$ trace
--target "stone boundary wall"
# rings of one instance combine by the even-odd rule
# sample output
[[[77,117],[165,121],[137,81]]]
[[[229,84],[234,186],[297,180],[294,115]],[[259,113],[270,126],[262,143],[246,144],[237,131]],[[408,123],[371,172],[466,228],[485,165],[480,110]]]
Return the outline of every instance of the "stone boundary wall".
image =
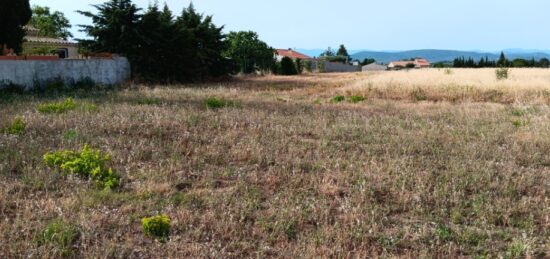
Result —
[[[361,66],[355,66],[341,63],[331,62],[325,62],[324,72],[328,73],[333,72],[357,72],[361,71]]]
[[[45,83],[56,80],[62,80],[68,85],[85,79],[90,80],[98,84],[110,85],[123,83],[129,79],[131,74],[130,64],[126,58],[117,57],[110,59],[93,59],[71,60],[0,60],[0,88],[4,85],[13,84],[23,86],[26,90],[30,90]]]

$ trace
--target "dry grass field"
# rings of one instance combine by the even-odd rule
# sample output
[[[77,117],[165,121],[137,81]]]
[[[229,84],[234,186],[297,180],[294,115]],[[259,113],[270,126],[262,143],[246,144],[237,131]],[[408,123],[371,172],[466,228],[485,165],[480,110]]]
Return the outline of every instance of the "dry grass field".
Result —
[[[435,258],[544,258],[550,255],[550,70],[512,69],[509,79],[497,81],[493,70],[431,70],[412,71],[241,78],[229,83],[148,88],[133,86],[121,90],[37,95],[3,95],[0,100],[0,144],[0,258],[243,258],[364,258],[368,257]],[[67,175],[45,163],[43,157],[47,152],[82,149],[86,145],[110,155],[109,165],[121,178],[119,187],[104,191],[83,178]],[[169,237],[156,240],[143,234],[141,218],[162,214],[172,219]],[[45,113],[37,111],[40,105],[63,100],[71,96],[76,106],[62,113]],[[24,130],[10,124],[18,117],[24,121]]]

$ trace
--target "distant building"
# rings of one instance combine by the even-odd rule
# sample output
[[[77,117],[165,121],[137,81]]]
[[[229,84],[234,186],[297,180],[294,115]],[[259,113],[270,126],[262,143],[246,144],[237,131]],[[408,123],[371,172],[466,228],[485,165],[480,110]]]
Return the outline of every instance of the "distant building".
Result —
[[[367,65],[366,65],[362,67],[362,71],[364,72],[371,71],[384,71],[388,69],[388,67],[387,66],[374,63],[372,63]]]
[[[278,62],[280,62],[283,58],[284,57],[288,57],[294,60],[298,59],[307,60],[311,60],[312,58],[304,54],[298,52],[289,48],[290,49],[276,49],[275,57]]]
[[[23,51],[27,53],[31,53],[38,50],[50,49],[54,50],[61,59],[78,59],[78,44],[73,42],[68,41],[63,39],[40,36],[39,30],[33,27],[25,26],[26,34],[25,38],[23,45]]]
[[[395,61],[391,62],[388,66],[389,69],[397,70],[405,68],[418,68],[416,69],[423,68],[427,68],[431,67],[431,66],[430,62],[425,59],[421,58],[417,58],[413,61]]]

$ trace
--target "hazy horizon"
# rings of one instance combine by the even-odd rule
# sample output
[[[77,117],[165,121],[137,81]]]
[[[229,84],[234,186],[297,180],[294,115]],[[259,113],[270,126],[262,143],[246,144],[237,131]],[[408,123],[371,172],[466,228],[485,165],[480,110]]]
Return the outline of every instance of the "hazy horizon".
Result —
[[[242,0],[223,2],[212,0],[194,1],[195,8],[202,13],[213,16],[214,21],[218,26],[225,25],[225,31],[251,30],[257,32],[263,40],[275,48],[325,49],[329,46],[335,48],[344,43],[349,50],[398,51],[426,49],[495,52],[507,49],[538,50],[545,51],[550,49],[546,43],[550,41],[550,29],[541,25],[546,19],[546,10],[550,10],[550,2],[541,0],[526,0],[519,3],[504,3],[492,0],[482,2],[467,0],[459,2],[445,2],[430,0],[381,2],[349,0],[339,1],[337,5],[328,0],[303,2],[284,0],[269,2]],[[90,4],[99,4],[105,2],[94,0],[73,1],[65,0],[31,0],[31,4],[49,6],[52,10],[64,12],[73,26],[72,31],[76,38],[85,37],[78,30],[77,24],[91,24],[90,20],[76,13],[76,9],[94,11]],[[166,0],[169,6],[176,16],[189,4],[190,0]],[[135,4],[144,9],[155,1],[135,0]]]

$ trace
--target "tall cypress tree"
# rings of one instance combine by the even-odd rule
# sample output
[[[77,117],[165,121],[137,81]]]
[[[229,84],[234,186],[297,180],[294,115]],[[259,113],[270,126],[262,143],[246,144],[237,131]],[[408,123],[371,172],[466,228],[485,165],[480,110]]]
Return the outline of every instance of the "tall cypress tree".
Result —
[[[108,52],[120,54],[126,56],[133,64],[137,60],[138,50],[140,41],[138,29],[139,23],[141,16],[139,12],[141,9],[134,5],[131,0],[111,0],[103,4],[93,6],[99,12],[96,14],[86,11],[76,11],[79,13],[92,19],[94,25],[79,25],[82,31],[88,34],[93,39],[89,40],[79,40],[82,46],[86,49],[93,52]]]
[[[16,53],[20,53],[22,49],[22,45],[25,34],[23,27],[25,25],[30,21],[32,14],[29,2],[29,0],[0,0],[0,56],[6,47],[8,49],[13,49]]]

